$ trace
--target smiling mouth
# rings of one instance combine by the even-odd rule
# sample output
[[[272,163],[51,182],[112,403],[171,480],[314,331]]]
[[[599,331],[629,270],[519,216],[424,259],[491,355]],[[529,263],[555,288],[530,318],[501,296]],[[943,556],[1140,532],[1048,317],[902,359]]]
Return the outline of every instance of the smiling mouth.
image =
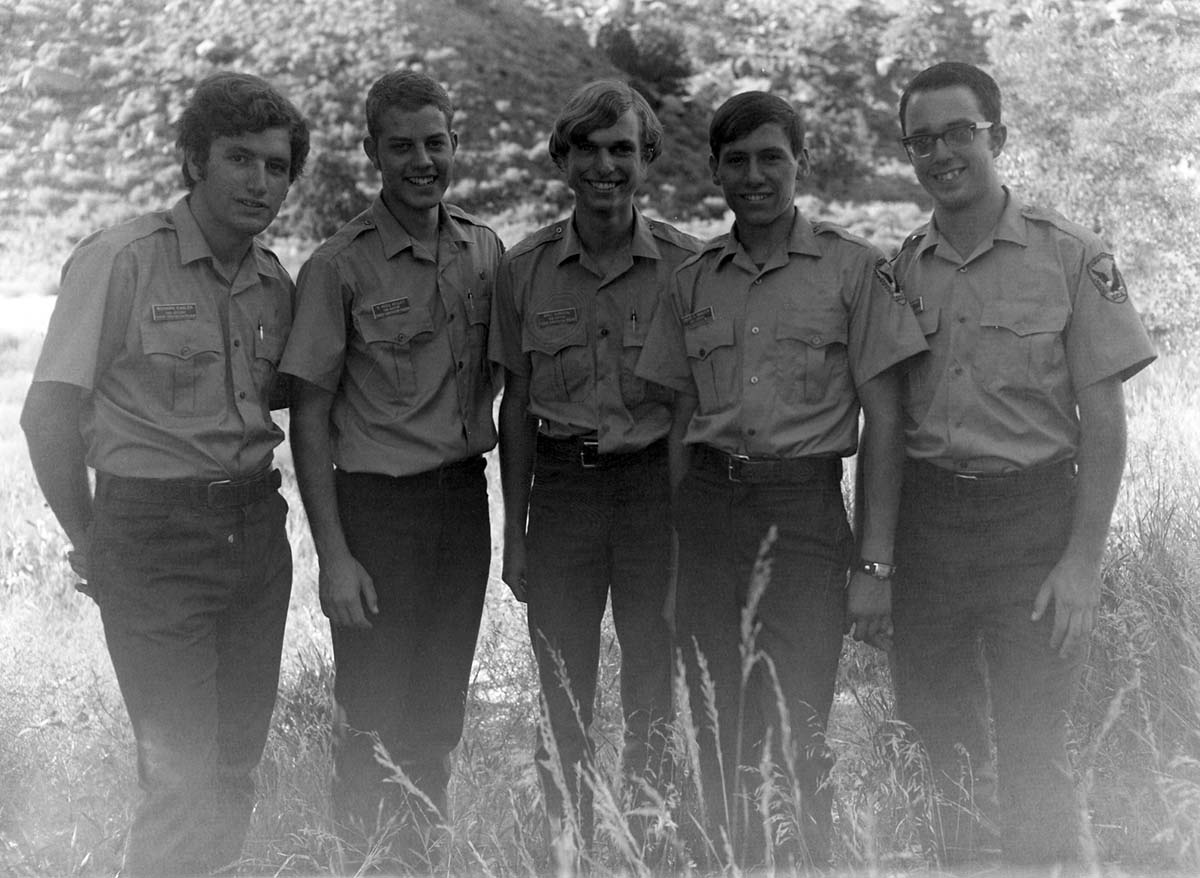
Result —
[[[238,203],[242,204],[242,205],[255,210],[259,210],[268,209],[268,205],[265,203],[260,201],[249,199],[237,199]]]
[[[433,185],[438,178],[434,175],[428,175],[426,176],[410,177],[406,178],[409,183],[415,186],[421,187]]]
[[[589,180],[588,183],[590,187],[599,192],[611,192],[618,188],[618,182],[614,181],[601,181]]]
[[[939,183],[949,183],[955,181],[964,173],[964,169],[960,168],[956,168],[945,172],[932,174],[932,178]]]
[[[756,192],[752,193],[744,193],[740,196],[742,200],[753,203],[758,203],[766,201],[772,197],[772,193],[766,192]]]

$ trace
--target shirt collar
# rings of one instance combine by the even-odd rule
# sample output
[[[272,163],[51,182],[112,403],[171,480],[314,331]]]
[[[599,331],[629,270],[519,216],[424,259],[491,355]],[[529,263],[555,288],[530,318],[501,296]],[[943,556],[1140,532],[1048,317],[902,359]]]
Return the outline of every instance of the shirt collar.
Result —
[[[784,251],[787,255],[796,254],[820,258],[822,253],[811,224],[797,208],[793,207],[793,221],[788,235],[784,242]],[[748,265],[750,262],[748,254],[736,236],[736,220],[733,228],[724,237],[724,245],[718,257],[719,264],[736,257],[740,253],[744,253]],[[772,265],[776,260],[772,258],[768,260],[767,265]]]
[[[1027,245],[1028,236],[1023,214],[1025,206],[1011,191],[1007,186],[1003,186],[1005,202],[1002,212],[991,232],[990,239],[992,244],[999,240],[1007,241],[1023,247]],[[927,250],[935,248],[942,239],[935,217],[931,217],[927,225],[927,231],[917,249],[917,256],[921,255]]]
[[[646,219],[635,206],[633,235],[629,247],[630,259],[638,257],[657,260],[663,257],[652,231],[654,221]],[[564,231],[558,248],[556,264],[560,265],[572,258],[581,259],[584,253],[581,239],[574,224],[574,214],[571,217],[562,221]]]
[[[381,196],[376,196],[369,209],[371,216],[382,240],[385,257],[389,259],[407,249],[414,248],[416,241],[387,207]],[[438,204],[438,226],[439,236],[443,234],[458,242],[465,242],[470,240],[463,228],[447,210],[444,204]]]
[[[181,265],[186,265],[197,260],[208,259],[215,265],[215,257],[191,209],[187,195],[177,201],[169,211],[170,222],[175,229],[179,247]],[[250,251],[253,261],[253,269],[258,275],[273,277],[279,275],[275,264],[255,238],[251,243]],[[243,260],[239,275],[246,270],[247,261]]]

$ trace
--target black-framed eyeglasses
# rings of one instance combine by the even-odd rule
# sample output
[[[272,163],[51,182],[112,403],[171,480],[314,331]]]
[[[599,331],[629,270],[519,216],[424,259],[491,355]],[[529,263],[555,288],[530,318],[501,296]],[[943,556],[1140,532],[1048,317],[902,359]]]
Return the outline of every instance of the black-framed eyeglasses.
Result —
[[[927,158],[934,153],[938,140],[944,141],[949,149],[964,149],[973,143],[976,131],[990,129],[994,124],[990,122],[972,122],[948,128],[939,134],[923,134],[904,137],[899,140],[911,158]]]

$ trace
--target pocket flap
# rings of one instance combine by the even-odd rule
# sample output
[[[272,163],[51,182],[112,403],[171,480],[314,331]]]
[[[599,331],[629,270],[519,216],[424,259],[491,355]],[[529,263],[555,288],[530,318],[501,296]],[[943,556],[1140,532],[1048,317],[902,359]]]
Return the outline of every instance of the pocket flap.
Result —
[[[1068,313],[1066,306],[1056,305],[1045,305],[1022,302],[991,302],[984,307],[980,320],[980,326],[1007,329],[1020,337],[1040,333],[1059,332],[1065,327]]]

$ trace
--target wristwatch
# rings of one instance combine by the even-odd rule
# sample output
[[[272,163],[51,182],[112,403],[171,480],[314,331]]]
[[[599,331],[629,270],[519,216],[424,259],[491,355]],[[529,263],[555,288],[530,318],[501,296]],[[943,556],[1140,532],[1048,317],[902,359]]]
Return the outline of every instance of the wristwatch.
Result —
[[[889,582],[895,574],[896,569],[895,565],[859,559],[854,568],[855,572],[863,572],[882,582]]]

